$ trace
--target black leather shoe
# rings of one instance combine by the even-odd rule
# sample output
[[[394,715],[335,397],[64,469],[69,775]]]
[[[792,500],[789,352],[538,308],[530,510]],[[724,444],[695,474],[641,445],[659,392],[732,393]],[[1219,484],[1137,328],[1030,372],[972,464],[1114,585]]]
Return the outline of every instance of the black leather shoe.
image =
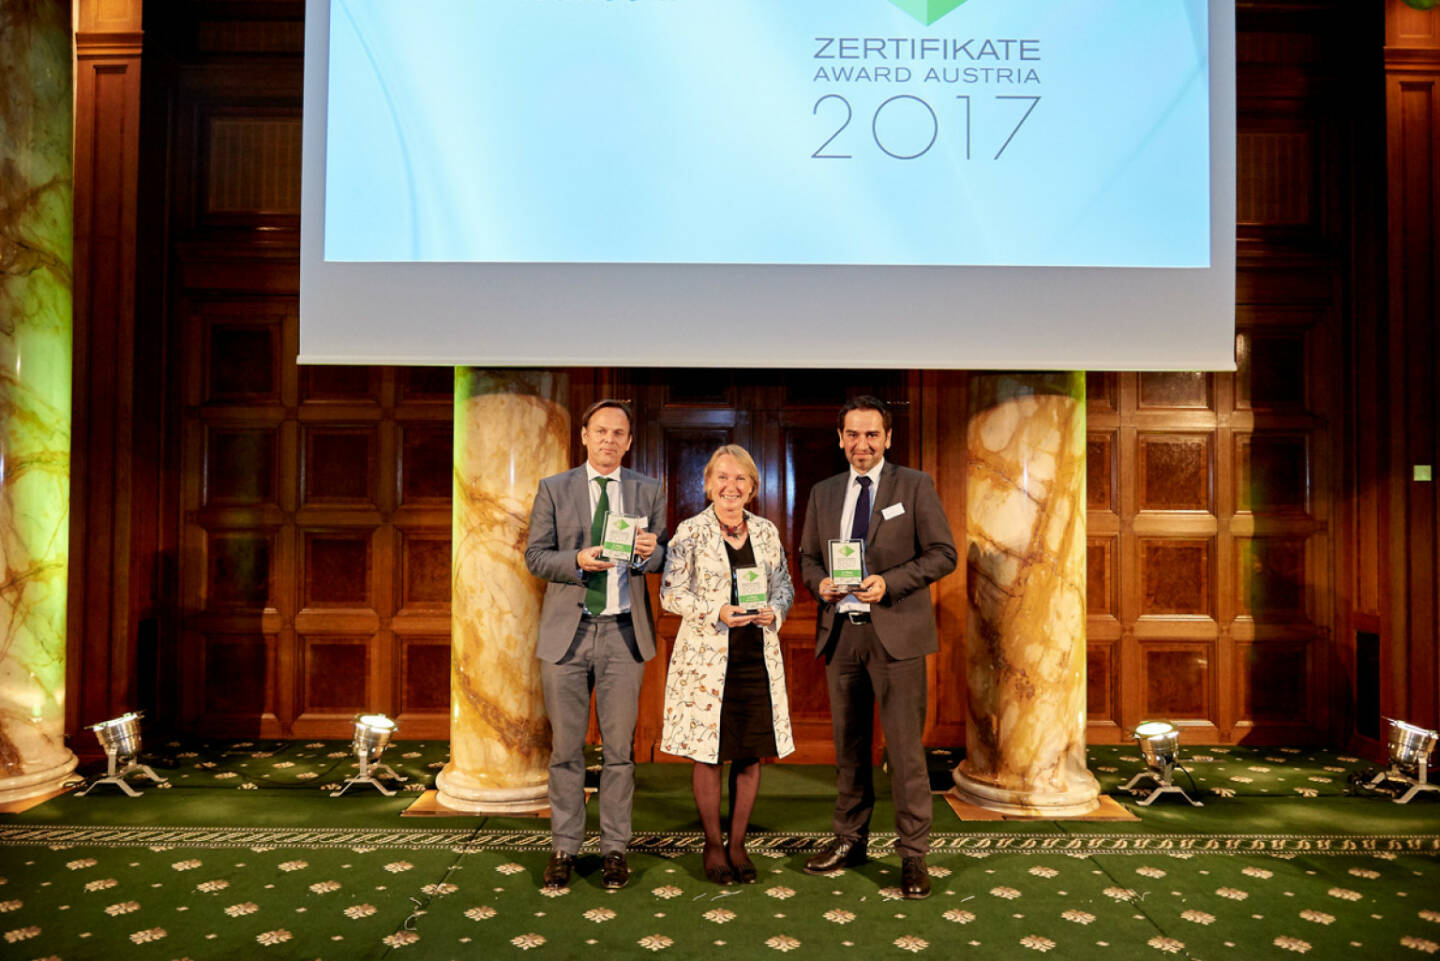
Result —
[[[924,856],[902,858],[901,890],[906,899],[925,899],[931,894],[931,883]]]
[[[867,862],[867,841],[863,839],[851,841],[836,837],[817,853],[807,860],[804,866],[804,872],[811,874],[826,874],[835,870],[847,867],[857,867]]]
[[[568,887],[575,862],[575,856],[557,851],[552,853],[543,875],[543,887],[551,889],[560,889]]]
[[[630,872],[624,853],[605,855],[602,870],[602,884],[605,889],[615,890],[623,888],[628,881]]]

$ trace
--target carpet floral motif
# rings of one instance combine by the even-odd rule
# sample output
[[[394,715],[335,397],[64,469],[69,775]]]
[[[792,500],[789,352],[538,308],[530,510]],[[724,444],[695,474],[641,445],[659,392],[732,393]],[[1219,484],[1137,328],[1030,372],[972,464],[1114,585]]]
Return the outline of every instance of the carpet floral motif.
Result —
[[[824,958],[975,957],[1146,958],[1395,958],[1440,954],[1440,846],[1432,806],[1391,811],[1388,800],[1344,797],[1344,784],[1361,762],[1332,752],[1204,747],[1185,761],[1208,805],[1195,812],[1161,801],[1136,824],[1006,823],[977,828],[955,822],[938,806],[929,900],[903,901],[892,833],[871,837],[872,861],[860,868],[812,878],[799,868],[822,841],[830,801],[824,771],[813,794],[778,795],[787,774],[767,772],[750,846],[762,873],[759,885],[718,888],[703,879],[696,826],[635,837],[631,885],[616,893],[602,889],[594,837],[582,850],[570,888],[545,893],[539,887],[550,841],[543,821],[397,819],[406,799],[362,795],[331,801],[317,787],[342,781],[353,770],[351,755],[333,743],[256,742],[170,749],[173,790],[133,801],[116,795],[58,799],[23,817],[0,817],[0,955],[17,958],[289,958],[341,961],[400,953],[398,957],[779,957]],[[428,783],[443,763],[444,745],[403,745],[385,756],[403,774]],[[1132,747],[1091,748],[1092,768],[1111,792],[1139,767]],[[1284,832],[1245,833],[1246,816],[1259,811]],[[778,826],[790,809],[815,812],[804,831]],[[688,780],[677,779],[667,809],[688,810]],[[166,819],[171,810],[220,813]],[[279,806],[295,812],[290,822],[273,816]]]

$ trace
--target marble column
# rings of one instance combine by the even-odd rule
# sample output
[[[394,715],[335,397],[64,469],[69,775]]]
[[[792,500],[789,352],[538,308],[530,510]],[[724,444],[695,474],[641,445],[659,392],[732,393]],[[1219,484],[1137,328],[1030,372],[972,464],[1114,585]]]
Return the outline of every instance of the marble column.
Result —
[[[0,587],[0,803],[43,794],[58,788],[77,764],[64,740],[72,328],[72,270],[73,228],[71,3],[39,0],[16,5],[0,18],[0,547],[5,575]]]
[[[437,779],[440,803],[452,809],[488,814],[537,812],[546,809],[550,736],[536,651],[544,582],[529,574],[523,558],[530,510],[540,478],[565,470],[569,465],[568,375],[546,371],[456,369],[452,583],[451,759]]]
[[[969,593],[967,644],[968,719],[966,756],[953,775],[963,799],[992,810],[1018,815],[1063,817],[1086,813],[1097,806],[1099,787],[1086,765],[1085,592],[1086,538],[1085,375],[1078,373],[972,375],[970,379],[967,492],[967,562]]]

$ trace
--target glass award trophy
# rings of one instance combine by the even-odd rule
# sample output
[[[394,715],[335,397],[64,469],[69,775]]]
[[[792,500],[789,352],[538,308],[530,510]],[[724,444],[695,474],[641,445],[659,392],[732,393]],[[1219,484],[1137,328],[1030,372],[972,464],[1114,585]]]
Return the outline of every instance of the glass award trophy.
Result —
[[[830,578],[837,588],[848,589],[858,588],[864,580],[864,540],[833,539],[828,542],[828,554]]]
[[[735,572],[737,605],[748,614],[758,613],[761,608],[765,606],[768,600],[768,580],[764,568],[752,566],[737,568]]]
[[[643,518],[606,511],[600,556],[602,560],[618,564],[629,563],[634,554],[636,540]]]

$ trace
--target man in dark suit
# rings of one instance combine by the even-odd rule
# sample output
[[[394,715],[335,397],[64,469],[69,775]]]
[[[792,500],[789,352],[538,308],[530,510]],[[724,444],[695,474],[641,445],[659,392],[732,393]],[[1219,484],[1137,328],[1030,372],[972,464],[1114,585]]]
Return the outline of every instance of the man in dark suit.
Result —
[[[852,469],[818,483],[811,492],[803,529],[800,562],[803,580],[819,601],[815,655],[825,657],[835,745],[837,790],[833,840],[806,862],[805,871],[816,875],[864,863],[875,795],[870,757],[876,704],[887,746],[902,867],[901,888],[906,898],[925,898],[931,893],[927,865],[932,802],[922,742],[926,710],[926,655],[938,650],[938,637],[928,585],[955,570],[958,552],[932,479],[925,473],[887,463],[883,457],[891,442],[891,414],[883,400],[863,395],[843,405],[838,420],[839,442]],[[832,539],[864,540],[864,579],[854,591],[836,585],[829,574],[828,543]]]
[[[552,740],[548,787],[552,832],[552,854],[543,878],[545,888],[567,888],[585,830],[583,750],[593,690],[603,746],[599,802],[603,886],[621,888],[630,876],[625,853],[630,840],[634,774],[633,742],[644,663],[655,655],[654,624],[645,575],[663,569],[666,512],[660,482],[619,466],[632,441],[632,414],[626,403],[603,399],[584,411],[580,437],[588,455],[585,465],[541,480],[532,509],[525,555],[528,570],[549,582],[544,596],[537,649]],[[600,540],[606,511],[642,518],[631,563],[618,565],[601,560]]]

